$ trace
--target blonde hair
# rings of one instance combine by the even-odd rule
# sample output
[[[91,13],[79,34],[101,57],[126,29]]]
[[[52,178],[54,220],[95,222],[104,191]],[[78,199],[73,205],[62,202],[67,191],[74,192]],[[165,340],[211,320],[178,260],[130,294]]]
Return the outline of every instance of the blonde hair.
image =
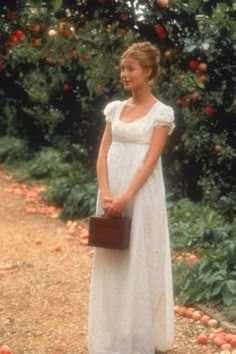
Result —
[[[153,80],[154,78],[158,76],[160,67],[160,53],[159,49],[147,41],[143,42],[140,42],[132,44],[129,48],[125,50],[121,57],[121,61],[127,58],[128,57],[130,57],[138,61],[141,67],[146,68],[151,68],[152,72],[149,77],[149,81]]]

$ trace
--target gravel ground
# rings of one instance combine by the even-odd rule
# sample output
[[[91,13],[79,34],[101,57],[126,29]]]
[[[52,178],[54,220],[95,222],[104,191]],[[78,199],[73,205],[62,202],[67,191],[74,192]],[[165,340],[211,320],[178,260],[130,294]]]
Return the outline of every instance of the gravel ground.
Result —
[[[28,205],[26,199],[12,192],[13,181],[7,178],[3,171],[0,177],[0,248],[1,252],[0,265],[0,345],[7,344],[12,349],[14,354],[88,354],[87,343],[87,329],[89,288],[92,264],[91,248],[80,245],[79,236],[68,235],[68,225],[57,219],[55,215],[27,214]],[[218,351],[211,343],[203,346],[196,343],[197,334],[208,331],[203,326],[192,320],[176,315],[176,338],[174,348],[167,354],[212,354]]]

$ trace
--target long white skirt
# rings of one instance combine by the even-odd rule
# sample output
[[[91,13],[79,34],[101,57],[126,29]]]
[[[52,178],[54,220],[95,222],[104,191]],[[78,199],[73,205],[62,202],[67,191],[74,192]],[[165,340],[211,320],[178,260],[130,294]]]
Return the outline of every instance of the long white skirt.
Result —
[[[95,248],[90,294],[89,315],[89,354],[154,354],[155,348],[161,351],[170,349],[173,343],[174,335],[173,295],[171,263],[169,239],[164,186],[161,158],[160,158],[152,174],[136,195],[128,207],[126,214],[132,218],[130,249],[123,251]],[[122,193],[143,161],[148,145],[140,144],[113,143],[109,151],[108,160],[108,172],[111,191],[114,196]],[[103,214],[100,197],[98,192],[97,207],[97,214]]]

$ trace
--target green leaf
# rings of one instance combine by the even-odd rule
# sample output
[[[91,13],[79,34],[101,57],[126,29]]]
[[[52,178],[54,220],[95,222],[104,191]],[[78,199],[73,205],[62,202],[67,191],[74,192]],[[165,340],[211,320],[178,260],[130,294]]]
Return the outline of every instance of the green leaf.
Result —
[[[189,0],[189,6],[192,10],[192,12],[196,12],[196,10],[198,10],[200,6],[201,2],[201,0]]]
[[[214,286],[214,287],[212,291],[212,295],[214,296],[219,294],[220,293],[223,286],[224,286],[224,282],[219,282],[215,285]]]
[[[226,286],[229,291],[234,295],[236,294],[236,280],[227,280],[226,282]]]
[[[232,297],[231,296],[227,294],[227,296],[226,294],[223,298],[223,303],[227,306],[228,306],[232,305],[233,301]]]
[[[52,8],[54,12],[58,11],[62,6],[63,4],[63,0],[50,0],[49,3],[50,3],[50,7]]]
[[[222,291],[222,299],[224,304],[228,306],[232,304],[233,303],[234,295],[232,295],[232,293],[228,290],[229,289],[225,286]]]

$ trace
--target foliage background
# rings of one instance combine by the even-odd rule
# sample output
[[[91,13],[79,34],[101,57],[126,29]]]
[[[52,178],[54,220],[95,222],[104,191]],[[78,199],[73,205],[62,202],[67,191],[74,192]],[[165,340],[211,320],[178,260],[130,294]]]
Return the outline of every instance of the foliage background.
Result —
[[[235,63],[233,53],[235,46],[235,5],[233,1],[198,0],[184,1],[138,1],[134,2],[113,0],[81,1],[29,1],[1,2],[1,57],[0,66],[1,86],[0,127],[2,135],[18,136],[27,139],[32,147],[37,149],[40,145],[52,145],[62,137],[89,153],[90,161],[94,161],[103,124],[102,110],[106,102],[118,97],[125,97],[119,81],[119,57],[123,49],[135,40],[149,40],[160,47],[162,55],[162,73],[153,90],[160,99],[173,106],[175,110],[177,129],[166,150],[165,159],[169,188],[176,197],[185,196],[197,201],[204,199],[213,205],[220,200],[224,211],[235,193],[232,189],[235,163],[235,153],[233,146],[235,136],[234,125],[235,103],[234,98],[235,76]]]

